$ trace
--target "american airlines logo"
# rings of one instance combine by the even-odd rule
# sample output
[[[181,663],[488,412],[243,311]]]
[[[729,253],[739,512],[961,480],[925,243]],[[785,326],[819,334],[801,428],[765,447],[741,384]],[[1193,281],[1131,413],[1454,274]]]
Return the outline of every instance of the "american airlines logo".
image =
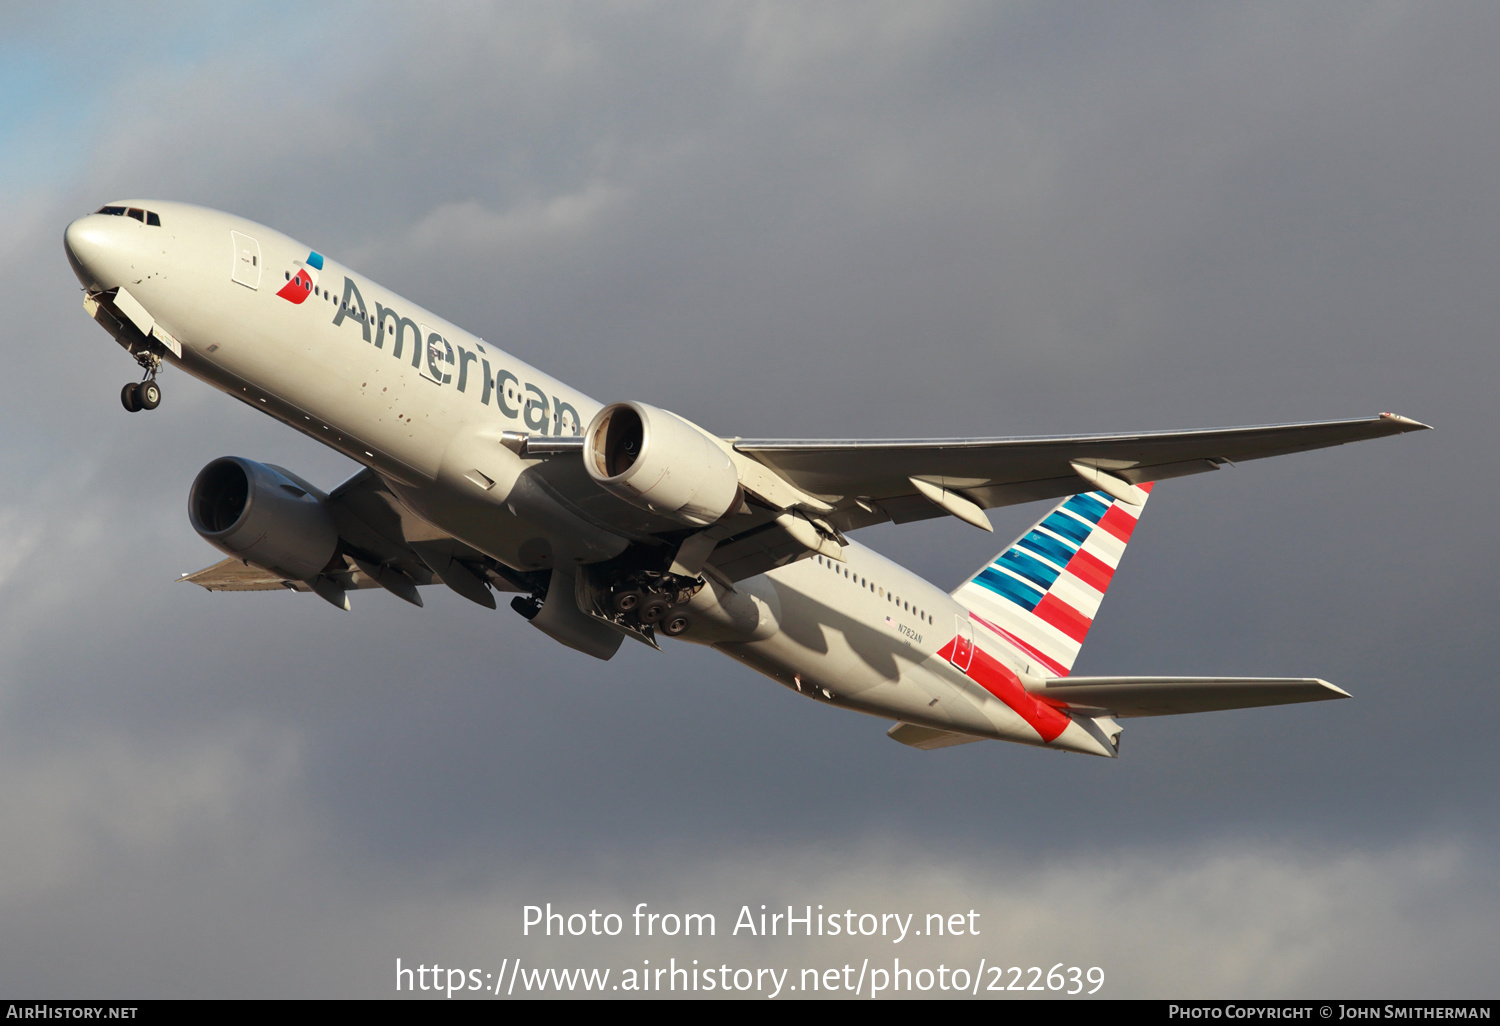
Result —
[[[383,351],[390,342],[389,352],[398,361],[409,351],[411,366],[418,369],[429,381],[474,395],[484,406],[493,403],[506,418],[521,420],[530,431],[544,435],[580,435],[583,425],[575,406],[503,368],[493,369],[482,345],[473,352],[377,301],[372,315],[356,283],[345,275],[342,294],[331,322],[336,327],[350,322],[359,326],[364,341]],[[311,252],[308,264],[316,260],[316,267],[304,266],[279,294],[283,294],[306,274],[308,283],[302,295],[318,294],[315,275],[324,265],[322,256]],[[332,300],[329,289],[323,289],[322,294]]]
[[[318,273],[322,270],[324,263],[323,256],[315,251],[310,251],[307,260],[297,262],[297,272],[276,295],[293,303],[299,305],[312,295],[317,285]]]

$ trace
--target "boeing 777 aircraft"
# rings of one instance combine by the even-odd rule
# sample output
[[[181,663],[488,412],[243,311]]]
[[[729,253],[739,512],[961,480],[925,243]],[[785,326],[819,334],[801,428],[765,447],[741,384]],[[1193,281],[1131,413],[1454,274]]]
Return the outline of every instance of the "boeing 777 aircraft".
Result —
[[[214,591],[307,591],[347,611],[350,591],[379,587],[420,607],[420,587],[441,583],[468,600],[495,609],[494,591],[515,592],[510,606],[554,640],[605,660],[628,638],[656,647],[659,634],[711,646],[811,699],[893,720],[891,738],[927,750],[990,738],[1110,757],[1118,754],[1120,719],[1333,699],[1347,694],[1321,679],[1076,677],[1069,673],[1156,481],[1214,470],[1230,463],[1419,430],[1426,425],[1391,414],[1352,420],[1141,434],[920,440],[757,440],[721,437],[668,411],[636,401],[602,404],[287,236],[236,216],[179,203],[129,200],[108,204],[66,227],[65,252],[85,291],[84,308],[136,360],[144,374],[120,393],[127,411],[153,410],[163,398],[157,375],[166,362],[350,457],[365,468],[327,493],[289,470],[230,455],[209,462],[192,484],[187,505],[194,530],[229,557],[184,579]],[[950,593],[848,538],[865,525],[951,516],[989,532],[986,508],[1059,497],[1046,517]]]

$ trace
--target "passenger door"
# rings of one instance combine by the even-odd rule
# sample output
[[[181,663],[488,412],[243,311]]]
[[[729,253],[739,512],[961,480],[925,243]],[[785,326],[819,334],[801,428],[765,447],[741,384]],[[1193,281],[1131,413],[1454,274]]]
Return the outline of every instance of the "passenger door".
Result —
[[[973,643],[972,624],[967,616],[956,616],[956,635],[950,657],[950,662],[966,674],[972,661],[974,648]]]
[[[258,290],[261,274],[261,266],[259,262],[260,251],[258,243],[255,239],[236,231],[231,231],[233,249],[232,280],[253,290]]]

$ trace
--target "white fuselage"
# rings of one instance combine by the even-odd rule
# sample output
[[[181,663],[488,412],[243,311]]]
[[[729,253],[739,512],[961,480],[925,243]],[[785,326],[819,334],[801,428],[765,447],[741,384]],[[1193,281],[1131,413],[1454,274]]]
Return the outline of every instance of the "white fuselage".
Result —
[[[321,269],[309,267],[310,248],[270,228],[227,214],[182,204],[130,201],[159,215],[160,225],[104,214],[84,216],[68,227],[66,243],[75,271],[91,293],[124,286],[182,351],[167,358],[183,370],[343,453],[380,474],[411,511],[434,528],[517,570],[600,562],[626,549],[629,532],[516,484],[531,462],[498,442],[505,430],[543,436],[578,436],[602,404],[472,334],[324,256]],[[683,637],[706,643],[809,697],[872,714],[945,730],[1032,744],[1047,743],[1029,721],[1025,702],[1007,701],[953,664],[955,639],[968,635],[968,612],[941,589],[865,547],[850,542],[841,562],[809,557],[734,585],[758,610],[751,626],[711,625]],[[1105,754],[1095,737],[1072,722],[1048,746]],[[989,645],[1012,680],[1030,675],[1023,656]],[[299,304],[279,295],[299,273],[312,280]]]

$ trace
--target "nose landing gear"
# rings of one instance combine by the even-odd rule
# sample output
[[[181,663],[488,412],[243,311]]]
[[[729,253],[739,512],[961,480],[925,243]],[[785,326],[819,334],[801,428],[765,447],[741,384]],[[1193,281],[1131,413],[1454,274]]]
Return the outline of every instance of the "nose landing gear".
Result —
[[[128,412],[156,409],[161,400],[161,388],[154,380],[148,380],[137,383],[126,383],[121,392],[121,403]]]
[[[122,388],[120,397],[123,406],[129,412],[136,412],[142,410],[154,410],[161,403],[161,389],[155,378],[161,363],[160,357],[153,353],[136,354],[138,361],[146,371],[146,378],[139,382],[128,383]]]

